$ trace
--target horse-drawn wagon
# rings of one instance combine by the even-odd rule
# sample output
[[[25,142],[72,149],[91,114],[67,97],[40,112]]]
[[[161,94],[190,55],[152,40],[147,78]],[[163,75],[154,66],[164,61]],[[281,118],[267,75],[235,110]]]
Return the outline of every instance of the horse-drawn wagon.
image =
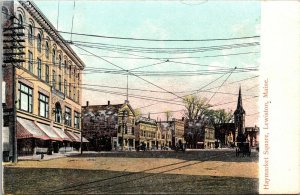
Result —
[[[251,147],[249,142],[239,142],[237,143],[236,152],[236,157],[237,157],[241,154],[244,156],[242,157],[246,156],[250,156],[251,154]]]

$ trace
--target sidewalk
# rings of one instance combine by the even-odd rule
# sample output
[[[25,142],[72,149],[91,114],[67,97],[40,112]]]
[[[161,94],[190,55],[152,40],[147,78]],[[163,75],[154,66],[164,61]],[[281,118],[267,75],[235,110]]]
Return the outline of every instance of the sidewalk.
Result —
[[[61,153],[54,153],[51,155],[49,155],[45,154],[43,159],[41,159],[41,155],[39,154],[40,155],[24,156],[20,156],[18,157],[18,161],[43,161],[55,159],[60,158],[76,155],[80,154],[80,152],[78,151],[71,151],[73,152]]]

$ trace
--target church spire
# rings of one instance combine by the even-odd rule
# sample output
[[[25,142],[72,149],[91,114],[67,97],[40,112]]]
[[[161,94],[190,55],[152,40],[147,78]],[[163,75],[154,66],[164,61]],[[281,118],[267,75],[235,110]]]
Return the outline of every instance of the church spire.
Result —
[[[241,86],[239,88],[239,94],[238,98],[237,107],[235,113],[238,113],[245,114],[245,112],[243,108],[242,101]]]
[[[234,120],[237,131],[237,135],[236,140],[239,142],[244,142],[245,140],[245,135],[244,137],[245,131],[245,110],[243,108],[242,102],[241,85],[239,89],[239,94],[238,98],[237,107],[234,113]]]

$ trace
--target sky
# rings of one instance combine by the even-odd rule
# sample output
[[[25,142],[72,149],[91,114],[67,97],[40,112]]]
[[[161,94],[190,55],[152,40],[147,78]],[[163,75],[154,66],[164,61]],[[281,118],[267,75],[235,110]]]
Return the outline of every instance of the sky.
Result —
[[[86,65],[83,75],[83,106],[87,100],[91,105],[106,104],[109,99],[112,104],[124,103],[126,96],[127,76],[125,70],[121,75],[119,69],[128,70],[133,69],[128,77],[129,101],[133,108],[141,108],[142,113],[146,116],[150,113],[151,118],[165,120],[165,110],[173,111],[173,117],[178,118],[182,117],[184,107],[182,101],[179,97],[193,93],[200,97],[207,98],[214,109],[236,110],[239,86],[241,86],[243,98],[243,105],[246,112],[246,126],[253,126],[258,123],[258,111],[259,73],[260,57],[259,37],[228,40],[214,40],[221,39],[260,36],[260,1],[182,1],[75,1],[74,9],[74,1],[35,1],[37,5],[65,39],[73,41],[72,47]],[[118,39],[73,35],[67,32],[117,37],[158,40],[207,40],[205,41],[154,41]],[[194,91],[199,89],[206,90],[196,93]],[[244,73],[238,70],[249,70]],[[182,75],[185,71],[186,75]]]

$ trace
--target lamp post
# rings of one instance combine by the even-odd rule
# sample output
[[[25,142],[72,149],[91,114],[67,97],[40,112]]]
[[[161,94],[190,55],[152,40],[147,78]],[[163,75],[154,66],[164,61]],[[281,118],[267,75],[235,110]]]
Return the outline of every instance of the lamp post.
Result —
[[[123,125],[122,132],[122,146],[121,150],[123,151],[124,147],[124,136],[125,124],[127,123],[128,111],[126,110],[123,111],[122,120],[122,127]]]

